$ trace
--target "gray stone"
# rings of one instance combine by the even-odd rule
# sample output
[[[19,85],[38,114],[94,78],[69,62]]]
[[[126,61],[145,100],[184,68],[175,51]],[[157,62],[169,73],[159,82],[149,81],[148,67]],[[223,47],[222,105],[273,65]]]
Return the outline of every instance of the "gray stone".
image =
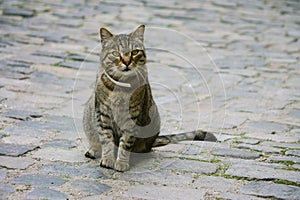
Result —
[[[232,193],[226,192],[228,193],[223,193],[217,196],[218,199],[234,200],[242,200],[240,199],[245,200],[263,200],[266,198],[261,198],[249,195],[240,194]]]
[[[30,68],[30,66],[31,64],[27,62],[15,60],[11,60],[13,61],[8,61],[6,62],[8,66],[19,67],[26,68]]]
[[[167,200],[182,199],[205,199],[206,190],[201,188],[202,189],[194,189],[182,187],[178,188],[178,187],[163,186],[145,185],[139,185],[135,186],[130,186],[127,191],[124,195],[127,197],[131,198],[144,199],[163,199]]]
[[[50,122],[32,121],[21,121],[17,123],[14,125],[24,127],[29,127],[40,130],[44,130],[59,131],[75,131],[75,129],[74,124],[69,124],[62,122],[63,123],[55,122]]]
[[[87,177],[97,179],[102,178],[102,179],[106,177],[103,173],[103,168],[99,167],[99,165],[93,167],[85,165],[78,166],[76,165],[71,165],[59,162],[54,162],[56,163],[48,164],[44,165],[41,169],[45,172],[49,174],[59,175],[64,176],[64,175],[68,176],[77,177]]]
[[[59,124],[67,126],[73,126],[74,124],[74,119],[72,117],[64,116],[53,115],[49,115],[44,117],[43,116],[43,120],[47,121],[45,122],[50,122],[55,124]],[[74,82],[73,80],[72,85]]]
[[[299,148],[299,144],[297,143],[288,143],[268,141],[264,141],[262,144],[266,146],[269,146],[282,148],[293,149],[297,149]]]
[[[2,181],[6,178],[7,170],[4,169],[0,169],[0,181]]]
[[[299,157],[285,156],[270,156],[268,159],[269,162],[275,162],[290,161],[296,163],[300,163],[300,159]]]
[[[233,149],[223,149],[219,148],[212,151],[213,156],[214,155],[221,156],[227,156],[235,158],[252,159],[258,158],[262,155],[259,153],[249,152]]]
[[[296,156],[300,157],[300,150],[289,150],[285,152],[285,155]]]
[[[24,120],[28,120],[31,116],[37,116],[37,114],[31,111],[21,110],[10,110],[8,111],[4,113],[3,112],[4,116],[16,119]]]
[[[233,2],[229,2],[217,0],[213,0],[215,1],[212,1],[212,4],[217,6],[229,8],[233,8],[237,7],[237,3]]]
[[[0,183],[0,189],[1,199],[4,198],[2,199],[6,199],[5,197],[9,195],[11,193],[15,192],[15,188],[13,186],[6,184]]]
[[[105,184],[99,182],[88,180],[76,180],[71,183],[72,188],[84,194],[89,195],[98,195],[103,193],[109,190],[111,187]]]
[[[39,145],[43,139],[42,137],[38,136],[32,136],[24,134],[25,135],[10,135],[7,137],[2,138],[2,141],[5,143],[7,143],[19,145]]]
[[[263,197],[269,198],[284,199],[296,200],[299,199],[300,193],[300,188],[295,186],[285,185],[281,184],[277,184],[270,182],[251,182],[242,187],[241,190],[242,193],[247,194]]]
[[[204,149],[198,146],[194,145],[188,145],[190,146],[186,146],[186,148],[182,151],[182,155],[199,155],[204,152]]]
[[[46,147],[50,147],[65,148],[73,148],[77,146],[76,142],[74,141],[63,139],[56,139],[52,140],[42,145],[42,146]]]
[[[49,57],[53,57],[57,58],[66,59],[68,55],[65,53],[52,52],[46,51],[37,51],[39,52],[32,53],[32,55],[43,56]]]
[[[32,73],[33,78],[32,76],[31,81],[41,83],[48,83],[52,81],[56,78],[56,76],[50,73],[45,72],[35,71],[36,72]]]
[[[68,199],[68,195],[64,193],[54,190],[47,188],[34,188],[32,191],[27,194],[26,199],[30,200],[41,199],[50,199],[57,200]]]
[[[162,170],[163,169],[180,170],[184,171],[200,173],[207,174],[212,174],[216,173],[217,169],[218,169],[219,165],[214,163],[203,162],[191,160],[173,160],[165,162],[161,165]]]
[[[82,26],[82,20],[78,19],[72,19],[68,18],[70,19],[63,19],[59,20],[58,25],[60,25],[64,27],[77,28],[81,26]]]
[[[246,124],[254,129],[261,130],[268,133],[277,132],[282,132],[287,130],[287,126],[283,124],[278,123],[269,121],[251,121]]]
[[[70,61],[66,61],[68,62],[63,62],[59,63],[59,66],[62,67],[74,69],[79,69],[81,67],[82,63],[83,62]]]
[[[137,173],[129,171],[120,175],[120,180],[129,181],[140,182],[144,182],[158,184],[172,184],[178,182],[176,183],[186,184],[190,184],[192,183],[194,178],[191,174],[182,174],[180,173],[176,174],[166,171],[156,171],[146,170],[142,172],[137,172]]]
[[[87,160],[84,155],[84,151],[76,148],[68,149],[60,149],[52,147],[44,147],[46,148],[42,148],[37,151],[33,153],[32,157],[34,158],[52,161],[58,161],[69,162],[73,163],[86,162]]]
[[[29,68],[19,67],[13,67],[15,68],[10,68],[10,71],[18,73],[25,75],[29,75],[33,73],[35,70]]]
[[[42,187],[47,187],[58,186],[63,185],[66,181],[66,180],[57,176],[46,175],[40,174],[25,174],[13,179],[12,178],[12,183],[14,183],[28,185]]]
[[[66,18],[70,18],[74,19],[74,18],[78,19],[82,19],[86,16],[82,13],[76,12],[72,13],[74,12],[71,13],[67,12],[63,12],[55,10],[53,14],[54,15],[64,19]]]
[[[35,12],[31,10],[20,9],[19,7],[19,9],[13,8],[7,8],[3,10],[3,15],[11,15],[15,16],[28,17],[33,17],[35,14]]]
[[[206,190],[212,190],[215,192],[226,192],[233,191],[238,183],[237,182],[235,179],[227,179],[222,177],[214,176],[201,176],[194,182],[193,186],[195,186],[198,188],[202,188]]]
[[[239,164],[235,164],[229,167],[227,171],[224,173],[227,175],[239,177],[243,177],[253,179],[270,180],[274,180],[278,179],[282,180],[286,180],[300,184],[300,173],[293,171],[277,169],[272,168],[264,166],[255,165],[251,164],[241,163]]]
[[[213,159],[214,161],[215,156],[214,156],[209,153],[193,154],[183,153],[185,154],[180,154],[172,152],[159,152],[159,158],[163,158],[161,159],[167,158],[176,159],[174,158],[181,159],[199,160],[207,162],[212,162]]]
[[[58,33],[57,31],[54,35],[53,32],[44,32],[30,31],[32,32],[28,33],[28,36],[42,38],[46,41],[51,42],[63,43],[64,42],[64,38],[67,37],[62,33]]]
[[[4,130],[4,132],[5,132],[10,135],[16,135],[37,137],[44,137],[48,136],[48,134],[41,130],[36,129],[35,127],[25,126],[19,126],[17,122],[17,125],[14,126],[10,128]]]
[[[222,142],[235,138],[238,138],[239,136],[230,135],[222,134],[217,134],[215,135],[217,139],[217,141]]]
[[[0,156],[0,166],[11,169],[25,169],[34,164],[35,161],[33,159],[24,157],[16,157]]]
[[[291,111],[289,115],[292,117],[296,118],[300,118],[300,109],[295,109]],[[299,80],[298,79],[298,81],[299,81]]]
[[[255,145],[261,142],[259,141],[261,140],[255,139],[239,139],[238,141],[239,143],[243,143],[248,144]]]
[[[276,153],[280,154],[282,151],[282,149],[266,146],[256,145],[245,144],[241,143],[243,144],[238,144],[237,147],[243,149],[249,149],[262,152],[267,153]]]
[[[0,155],[15,156],[19,156],[25,154],[30,151],[34,150],[35,149],[39,147],[35,145],[18,145],[12,144],[0,143]]]
[[[296,169],[300,170],[300,164],[293,164],[291,167],[295,169]]]

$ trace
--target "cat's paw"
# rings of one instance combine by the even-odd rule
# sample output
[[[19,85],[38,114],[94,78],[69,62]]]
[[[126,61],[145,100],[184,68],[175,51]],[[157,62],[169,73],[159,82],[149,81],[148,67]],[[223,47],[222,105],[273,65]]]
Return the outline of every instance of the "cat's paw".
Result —
[[[122,172],[130,170],[129,169],[129,163],[127,162],[117,160],[115,163],[114,168],[116,170]]]
[[[85,153],[85,157],[93,159],[95,159],[95,155],[94,151],[88,150],[90,151],[88,151]]]
[[[100,166],[102,167],[109,168],[114,168],[115,163],[115,159],[113,158],[101,158],[100,162]]]

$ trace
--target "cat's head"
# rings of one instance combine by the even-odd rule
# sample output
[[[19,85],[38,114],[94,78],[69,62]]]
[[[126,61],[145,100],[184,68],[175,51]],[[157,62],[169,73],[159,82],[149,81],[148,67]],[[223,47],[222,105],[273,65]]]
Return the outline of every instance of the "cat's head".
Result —
[[[145,64],[146,62],[146,57],[144,45],[144,34],[145,26],[141,25],[135,29],[132,33],[128,34],[123,34],[115,35],[105,28],[100,28],[100,37],[102,45],[101,59],[104,66],[108,71],[115,71],[125,73],[129,73],[136,68]]]

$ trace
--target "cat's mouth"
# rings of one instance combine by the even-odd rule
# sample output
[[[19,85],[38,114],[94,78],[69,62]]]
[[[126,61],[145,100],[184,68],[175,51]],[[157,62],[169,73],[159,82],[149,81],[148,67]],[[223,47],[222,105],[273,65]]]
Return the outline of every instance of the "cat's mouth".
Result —
[[[121,70],[124,72],[127,72],[131,70],[129,67],[127,67]]]

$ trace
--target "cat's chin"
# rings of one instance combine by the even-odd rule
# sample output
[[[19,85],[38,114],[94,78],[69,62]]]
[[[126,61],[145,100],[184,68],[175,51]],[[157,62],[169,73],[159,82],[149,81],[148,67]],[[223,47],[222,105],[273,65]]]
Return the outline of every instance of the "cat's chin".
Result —
[[[122,69],[118,71],[125,75],[135,74],[135,70],[131,68],[124,68],[126,69]]]
[[[128,68],[127,68],[124,69],[120,71],[124,72],[128,72],[132,70]]]

